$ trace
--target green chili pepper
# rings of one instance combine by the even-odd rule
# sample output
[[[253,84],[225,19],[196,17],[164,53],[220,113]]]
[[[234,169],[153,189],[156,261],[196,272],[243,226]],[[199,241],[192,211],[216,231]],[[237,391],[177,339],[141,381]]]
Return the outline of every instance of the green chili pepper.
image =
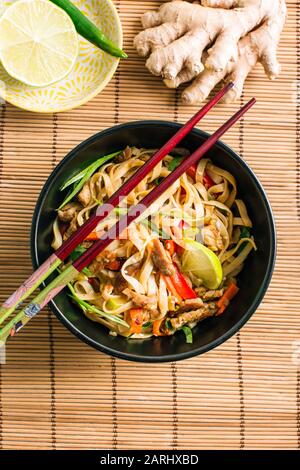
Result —
[[[72,3],[68,0],[50,0],[59,7],[63,9],[71,18],[78,33],[84,38],[96,46],[113,56],[121,58],[127,58],[127,54],[123,51],[109,39],[105,36],[103,32],[94,24]]]

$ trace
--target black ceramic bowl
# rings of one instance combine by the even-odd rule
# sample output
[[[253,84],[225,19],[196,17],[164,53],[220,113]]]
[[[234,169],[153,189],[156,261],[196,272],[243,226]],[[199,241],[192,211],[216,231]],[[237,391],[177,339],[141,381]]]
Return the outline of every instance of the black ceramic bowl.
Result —
[[[238,183],[239,196],[245,201],[254,226],[253,233],[259,251],[251,253],[239,278],[240,291],[222,316],[205,320],[194,328],[194,344],[186,344],[182,331],[170,337],[154,338],[142,340],[129,340],[108,335],[106,328],[87,319],[71,301],[63,290],[50,304],[53,311],[61,322],[80,339],[99,350],[124,359],[147,362],[175,361],[201,354],[223,343],[240,329],[256,310],[265,293],[271,278],[274,264],[276,248],[274,222],[269,202],[261,185],[252,171],[242,159],[232,149],[220,142],[207,154],[214,162],[234,175]],[[59,206],[63,196],[59,189],[63,182],[87,162],[101,156],[125,147],[126,145],[150,148],[162,146],[178,129],[181,125],[170,122],[160,121],[141,121],[116,126],[96,134],[79,145],[68,154],[54,170],[45,184],[38,200],[33,218],[31,246],[34,269],[51,254],[52,223],[56,215],[55,209]],[[181,145],[193,152],[207,137],[207,133],[195,129],[184,140]]]

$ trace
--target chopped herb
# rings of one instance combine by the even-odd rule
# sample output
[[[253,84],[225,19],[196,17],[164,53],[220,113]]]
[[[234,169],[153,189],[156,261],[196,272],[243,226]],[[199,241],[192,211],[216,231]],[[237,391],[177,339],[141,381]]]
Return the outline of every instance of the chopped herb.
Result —
[[[251,235],[250,231],[247,227],[243,227],[241,231],[240,238],[240,239],[245,238],[249,238]]]
[[[193,336],[191,328],[185,325],[186,326],[181,327],[180,330],[183,330],[184,334],[185,332],[186,339],[186,343],[191,344],[193,343]]]
[[[172,325],[170,320],[168,318],[165,322],[165,326],[168,330],[172,330],[174,329]]]
[[[118,151],[111,154],[102,157],[98,159],[80,172],[68,180],[60,189],[62,191],[68,187],[73,184],[74,185],[73,189],[67,196],[59,207],[58,209],[60,209],[66,205],[82,188],[87,180],[92,176],[95,171],[105,163],[121,153],[123,151]]]
[[[123,215],[127,213],[129,211],[125,208],[116,207],[118,208],[114,208],[114,212],[118,215],[121,216],[119,215]]]
[[[78,245],[72,253],[70,254],[69,259],[73,262],[83,254],[86,250],[82,245]],[[93,277],[93,273],[87,268],[83,268],[82,271],[82,273],[89,277]]]
[[[250,230],[246,227],[243,227],[241,231],[240,238],[240,240],[246,238],[250,238],[251,236]],[[242,243],[236,253],[237,255],[240,254],[245,247],[246,246],[246,242],[244,243]]]
[[[153,180],[154,184],[158,186],[163,180],[165,178],[161,177],[159,177]]]
[[[179,156],[177,157],[173,157],[173,159],[169,162],[167,163],[167,167],[169,171],[173,171],[174,170],[180,165],[183,160],[184,157]]]
[[[147,219],[145,219],[139,222],[143,223],[142,224],[148,227],[154,232],[158,234],[158,235],[164,239],[168,239],[171,237],[163,230],[158,228],[154,223]]]

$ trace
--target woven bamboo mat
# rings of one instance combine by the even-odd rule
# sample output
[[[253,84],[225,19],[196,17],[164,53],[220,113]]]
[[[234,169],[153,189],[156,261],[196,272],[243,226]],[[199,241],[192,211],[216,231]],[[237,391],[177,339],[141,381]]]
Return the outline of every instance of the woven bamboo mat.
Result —
[[[73,337],[47,309],[8,344],[6,365],[0,368],[0,449],[87,449],[92,448],[141,449],[211,449],[300,448],[300,356],[295,348],[300,347],[300,211],[299,188],[300,116],[300,5],[296,0],[290,0],[288,20],[282,37],[279,54],[283,68],[280,79],[274,82],[266,81],[260,65],[254,70],[247,82],[242,102],[255,95],[259,102],[238,126],[226,135],[225,141],[239,151],[256,172],[267,191],[275,213],[278,237],[278,255],[275,273],[270,288],[259,310],[239,333],[217,349],[202,356],[178,363],[158,365],[135,364],[111,358],[92,349]],[[58,115],[34,115],[5,104],[0,111],[0,262],[1,266],[0,285],[1,301],[32,271],[29,253],[29,232],[34,205],[45,179],[64,155],[79,142],[96,132],[117,123],[140,119],[157,118],[183,122],[195,112],[195,108],[181,106],[178,94],[165,88],[160,80],[150,75],[132,48],[132,38],[139,28],[139,18],[142,12],[156,7],[160,1],[116,1],[124,28],[125,46],[131,58],[121,64],[114,78],[104,91],[88,104],[76,110]],[[220,105],[202,122],[205,130],[215,129],[237,107]]]

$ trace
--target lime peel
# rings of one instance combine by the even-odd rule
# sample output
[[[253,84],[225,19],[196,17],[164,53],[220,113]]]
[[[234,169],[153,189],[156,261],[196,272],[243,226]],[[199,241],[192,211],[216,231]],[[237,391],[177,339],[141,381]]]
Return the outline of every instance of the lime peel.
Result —
[[[223,279],[223,272],[221,262],[214,252],[202,244],[191,239],[184,238],[183,241],[185,250],[182,256],[182,271],[185,273],[191,273],[203,282],[204,286],[210,289],[217,289],[220,285]]]

